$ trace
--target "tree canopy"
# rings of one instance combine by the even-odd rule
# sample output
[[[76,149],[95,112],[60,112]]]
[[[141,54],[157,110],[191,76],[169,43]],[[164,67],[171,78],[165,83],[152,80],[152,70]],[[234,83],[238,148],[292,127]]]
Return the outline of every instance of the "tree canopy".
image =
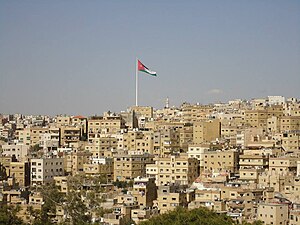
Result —
[[[178,207],[173,211],[153,217],[147,221],[140,223],[142,225],[231,225],[235,222],[229,217],[223,214],[218,214],[203,207],[191,210],[185,209],[187,208]]]

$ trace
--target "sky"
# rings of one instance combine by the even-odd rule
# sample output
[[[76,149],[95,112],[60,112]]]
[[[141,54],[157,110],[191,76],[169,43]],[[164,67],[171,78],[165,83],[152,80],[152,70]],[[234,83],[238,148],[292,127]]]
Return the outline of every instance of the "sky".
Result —
[[[171,105],[179,106],[183,102],[204,104],[222,102],[238,98],[245,99],[259,98],[274,95],[300,98],[300,1],[296,0],[253,0],[249,1],[227,0],[186,0],[133,0],[91,1],[63,0],[26,1],[20,0],[11,1],[0,0],[0,113],[44,114],[51,115],[63,114],[78,115],[100,115],[105,111],[119,112],[135,104],[135,67],[137,58],[150,69],[156,71],[159,76],[153,77],[141,72],[138,74],[139,88],[139,105],[162,108],[168,96]]]

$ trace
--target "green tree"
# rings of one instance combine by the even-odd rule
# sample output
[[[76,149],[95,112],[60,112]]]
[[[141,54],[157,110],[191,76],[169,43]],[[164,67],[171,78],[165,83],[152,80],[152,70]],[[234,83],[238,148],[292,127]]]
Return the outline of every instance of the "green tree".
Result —
[[[163,214],[153,217],[147,221],[139,223],[142,225],[199,225],[197,224],[206,225],[231,225],[234,223],[232,219],[227,216],[223,214],[218,214],[203,207],[191,210],[186,209],[186,208],[179,207],[174,210],[167,213]]]
[[[18,211],[20,210],[19,207],[9,206],[5,205],[1,205],[0,208],[0,224],[11,225],[22,225],[24,224],[22,220],[18,217],[17,216]]]

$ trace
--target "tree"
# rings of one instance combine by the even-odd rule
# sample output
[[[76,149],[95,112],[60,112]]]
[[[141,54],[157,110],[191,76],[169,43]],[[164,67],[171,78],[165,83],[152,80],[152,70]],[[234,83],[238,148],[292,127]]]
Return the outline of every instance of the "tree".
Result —
[[[191,210],[185,209],[187,208],[177,207],[176,209],[165,214],[162,214],[158,216],[153,217],[147,221],[139,223],[142,225],[199,225],[197,224],[206,225],[231,225],[235,222],[229,217],[223,214],[218,214],[215,212],[211,211],[208,209],[203,207]]]
[[[0,224],[13,225],[22,225],[24,224],[22,220],[18,217],[17,218],[17,214],[20,209],[19,207],[9,206],[5,205],[1,205],[0,208]]]

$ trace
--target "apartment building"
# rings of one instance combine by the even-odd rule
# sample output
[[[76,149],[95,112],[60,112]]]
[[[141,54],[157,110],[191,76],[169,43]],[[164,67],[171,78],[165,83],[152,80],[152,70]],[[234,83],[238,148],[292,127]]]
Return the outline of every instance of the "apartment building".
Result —
[[[122,152],[117,153],[119,154],[114,155],[114,181],[118,180],[121,181],[129,181],[139,176],[142,177],[146,176],[146,165],[149,164],[153,163],[153,155],[146,153],[135,151],[124,151]]]
[[[299,159],[298,157],[285,156],[281,157],[273,158],[274,157],[269,158],[269,170],[271,171],[275,171],[278,173],[282,174],[286,174],[291,172],[296,174],[297,170],[297,162]]]
[[[114,153],[115,151],[116,153],[118,142],[117,144],[117,139],[114,137],[100,137],[98,138],[94,138],[88,141],[88,142],[85,147],[85,150],[90,152],[91,153],[93,158],[112,157]]]
[[[214,140],[215,140],[221,136],[221,125],[220,120],[216,119],[214,120],[198,121],[193,123],[193,143],[196,144],[200,144],[213,141]]]
[[[126,128],[125,126],[125,122],[122,118],[122,117],[107,113],[103,116],[95,116],[91,117],[88,121],[88,140],[92,140],[91,139],[100,137],[100,134],[112,135],[121,132],[121,130]]]
[[[263,172],[268,168],[269,160],[269,156],[267,155],[257,155],[249,154],[245,154],[243,155],[239,155],[239,166],[240,166],[239,170],[240,178],[238,179],[245,181],[257,183],[258,181],[259,175]]]
[[[80,141],[81,140],[81,136],[82,132],[81,128],[76,126],[67,125],[65,126],[61,126],[60,129],[60,145],[63,146],[68,147],[74,143],[76,143]]]
[[[64,174],[64,159],[62,158],[42,158],[40,159],[31,159],[30,163],[31,167],[30,169],[31,171],[31,185],[41,185],[49,183],[53,180],[55,176],[63,176]]]
[[[19,142],[20,143],[22,143],[26,145],[30,145],[31,143],[30,141],[31,137],[30,139],[31,134],[30,136],[31,133],[30,128],[23,128],[25,129],[20,129],[16,130],[16,134],[15,132],[16,138]]]
[[[29,186],[30,184],[30,167],[29,162],[10,162],[9,176],[14,178],[16,183],[21,187]]]
[[[158,187],[157,200],[157,205],[160,212],[160,214],[166,213],[173,210],[178,206],[187,207],[189,202],[188,200],[188,196],[187,192],[183,190],[183,189],[176,185],[164,185]]]
[[[129,131],[123,134],[124,142],[124,149],[126,149],[132,151],[138,151],[145,152],[151,154],[153,154],[153,131],[147,131],[131,130],[133,131]]]
[[[186,103],[181,106],[182,116],[182,121],[185,122],[193,122],[202,120],[207,119],[207,116],[212,112],[213,108],[213,106],[211,105],[202,105],[198,104],[194,105]]]
[[[279,225],[285,225],[289,224],[289,219],[288,221],[289,216],[289,212],[288,205],[284,204],[270,203],[260,203],[257,210],[257,219],[260,220],[265,224],[272,225],[270,224]]]
[[[188,152],[187,153],[189,158],[194,158],[198,159],[200,164],[200,168],[204,168],[204,157],[203,157],[205,152],[207,152],[210,148],[210,144],[189,144],[188,148]]]
[[[281,132],[296,131],[300,131],[300,116],[285,116],[281,118],[280,125],[280,130]]]
[[[200,172],[199,171],[199,161],[194,158],[188,158],[188,156],[185,152],[181,154],[173,155],[166,157],[158,157],[154,159],[155,164],[150,164],[146,166],[146,171],[147,177],[154,177],[158,186],[170,184],[187,185],[193,183],[195,179],[199,176]]]
[[[137,178],[134,178],[133,190],[132,194],[137,202],[139,206],[148,207],[149,207],[153,206],[153,202],[157,197],[157,188],[155,183],[155,179],[153,178],[139,177],[135,177]]]
[[[30,146],[39,145],[40,141],[40,138],[42,134],[49,133],[49,128],[33,127],[31,128],[30,129]]]
[[[7,156],[13,156],[19,161],[26,160],[28,154],[29,146],[24,144],[5,144],[7,145],[2,145],[2,155]]]
[[[113,158],[91,158],[91,159],[89,163],[84,163],[83,166],[83,170],[86,175],[95,176],[101,176],[105,177],[107,181],[112,181],[113,179],[114,168],[113,163]]]
[[[180,152],[186,152],[188,151],[188,147],[193,141],[193,128],[192,124],[188,124],[190,125],[186,125],[182,128],[179,128],[178,130],[179,136],[179,140]]]
[[[285,150],[285,151],[293,153],[298,153],[300,149],[300,130],[296,131],[293,131],[285,132],[282,134],[281,143],[282,141],[282,146]]]
[[[166,127],[168,128],[164,128],[157,130],[156,129],[154,133],[153,154],[154,154],[158,156],[166,156],[172,153],[179,153],[180,151],[179,135],[178,128],[172,127]]]
[[[87,151],[77,150],[79,149],[74,149],[70,152],[65,152],[63,153],[64,165],[64,169],[67,174],[71,174],[74,175],[85,172],[84,171],[84,164],[89,163],[90,161],[91,153]]]
[[[222,172],[220,171],[227,172],[234,172],[232,173],[238,172],[239,154],[239,152],[235,150],[217,150],[213,151],[206,151],[203,155],[203,170],[209,172]]]

